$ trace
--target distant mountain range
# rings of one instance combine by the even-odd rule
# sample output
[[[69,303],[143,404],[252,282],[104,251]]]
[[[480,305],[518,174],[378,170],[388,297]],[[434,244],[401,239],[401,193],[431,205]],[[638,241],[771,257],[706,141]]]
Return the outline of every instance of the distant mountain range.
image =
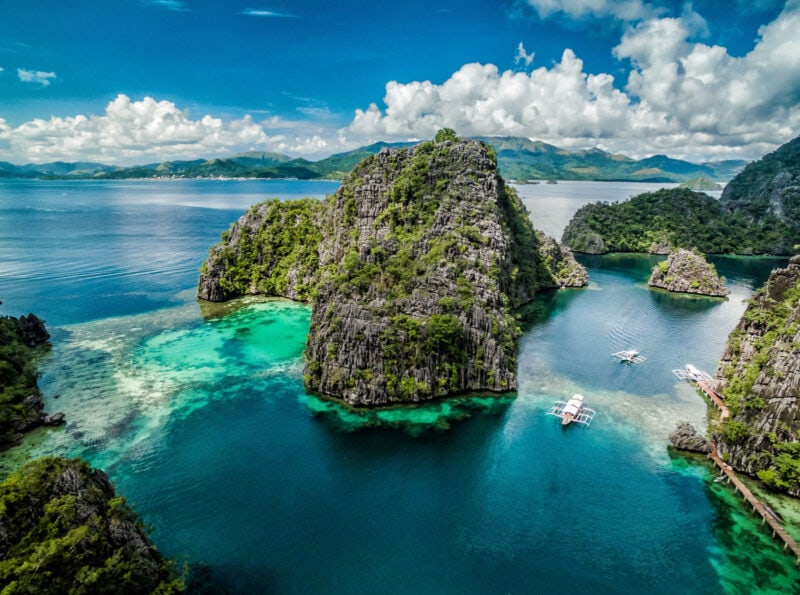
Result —
[[[659,155],[640,160],[595,149],[573,151],[521,137],[478,137],[494,147],[497,154],[500,173],[508,180],[589,180],[663,182],[680,182],[699,177],[719,181],[730,180],[747,165],[747,161],[731,160],[698,164]],[[358,162],[386,147],[404,147],[415,143],[377,143],[315,161],[267,152],[248,152],[211,160],[172,161],[128,167],[120,167],[88,162],[16,165],[0,161],[0,178],[85,179],[130,179],[167,177],[190,178],[255,178],[342,179]]]

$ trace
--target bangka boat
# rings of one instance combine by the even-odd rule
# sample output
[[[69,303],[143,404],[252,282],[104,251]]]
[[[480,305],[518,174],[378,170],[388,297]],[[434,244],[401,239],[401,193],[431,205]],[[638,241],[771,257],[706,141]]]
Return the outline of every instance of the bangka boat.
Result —
[[[584,397],[579,394],[575,394],[567,401],[556,401],[548,414],[561,418],[562,426],[566,426],[573,422],[583,424],[588,427],[591,423],[596,412],[584,405]]]
[[[632,350],[626,350],[613,353],[612,356],[618,358],[621,362],[626,363],[640,363],[644,362],[647,358],[643,356],[636,350],[630,349]]]
[[[691,382],[711,381],[712,379],[711,375],[699,369],[691,364],[686,364],[684,368],[680,369],[674,369],[673,372],[680,380],[688,380]]]

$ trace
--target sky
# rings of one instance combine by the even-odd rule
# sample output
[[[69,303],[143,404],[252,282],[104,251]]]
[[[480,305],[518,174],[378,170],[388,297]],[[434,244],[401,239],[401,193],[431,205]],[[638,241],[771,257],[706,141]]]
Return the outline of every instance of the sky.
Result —
[[[597,148],[638,158],[660,153],[697,162],[727,159],[757,159],[800,134],[800,0],[696,0],[692,2],[629,0],[31,0],[0,0],[0,160],[19,164],[58,161],[89,161],[121,165],[224,156],[248,150],[271,151],[314,160],[374,142],[429,139],[441,128],[451,127],[461,136],[521,136],[570,149]]]

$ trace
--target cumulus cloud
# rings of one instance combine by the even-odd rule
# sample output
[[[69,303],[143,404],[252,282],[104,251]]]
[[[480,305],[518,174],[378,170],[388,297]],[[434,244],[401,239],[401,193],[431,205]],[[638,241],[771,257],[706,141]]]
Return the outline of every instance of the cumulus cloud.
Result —
[[[596,17],[603,18],[610,17],[626,21],[634,21],[657,16],[661,11],[648,3],[640,0],[526,0],[529,5],[534,8],[541,18],[547,18],[551,16],[562,14],[573,18]]]
[[[514,60],[515,64],[521,64],[524,68],[530,66],[533,61],[535,56],[535,52],[528,54],[522,42],[521,41],[518,45],[516,54]]]
[[[54,79],[57,75],[53,72],[36,71],[19,68],[17,70],[19,80],[23,82],[37,83],[44,87],[49,86],[50,84],[50,79]]]
[[[196,119],[170,101],[157,101],[149,96],[137,102],[124,95],[120,95],[108,104],[103,115],[82,115],[31,120],[13,128],[0,119],[0,157],[15,161],[46,162],[56,160],[85,160],[127,164],[140,163],[144,160],[161,160],[212,156],[221,152],[270,147],[274,141],[250,116],[226,122],[208,115]]]
[[[628,29],[613,52],[616,57],[632,66],[623,91],[617,89],[613,75],[585,73],[582,60],[569,49],[564,51],[560,61],[550,68],[541,67],[529,73],[501,71],[494,65],[466,64],[441,85],[427,81],[387,82],[383,111],[374,103],[356,111],[353,121],[342,133],[368,141],[399,138],[429,138],[441,127],[451,127],[462,135],[516,135],[539,139],[565,147],[580,148],[595,146],[640,157],[658,152],[696,160],[715,158],[755,158],[797,135],[800,130],[800,20],[800,1],[791,0],[776,20],[760,29],[754,49],[743,58],[732,57],[725,48],[689,41],[704,29],[704,20],[690,11],[679,18],[649,18]],[[611,2],[594,2],[597,7]]]

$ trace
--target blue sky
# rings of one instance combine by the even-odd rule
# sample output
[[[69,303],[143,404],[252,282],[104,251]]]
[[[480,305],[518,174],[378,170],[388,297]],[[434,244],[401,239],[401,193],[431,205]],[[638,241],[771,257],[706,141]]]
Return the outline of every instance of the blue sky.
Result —
[[[0,159],[17,163],[87,160],[124,164],[225,155],[244,150],[277,151],[314,159],[375,141],[427,138],[446,125],[462,135],[522,135],[569,148],[598,147],[639,157],[660,153],[697,160],[758,157],[800,133],[800,0],[697,0],[693,3],[634,0],[416,0],[398,1],[226,0],[2,0],[0,8]]]

